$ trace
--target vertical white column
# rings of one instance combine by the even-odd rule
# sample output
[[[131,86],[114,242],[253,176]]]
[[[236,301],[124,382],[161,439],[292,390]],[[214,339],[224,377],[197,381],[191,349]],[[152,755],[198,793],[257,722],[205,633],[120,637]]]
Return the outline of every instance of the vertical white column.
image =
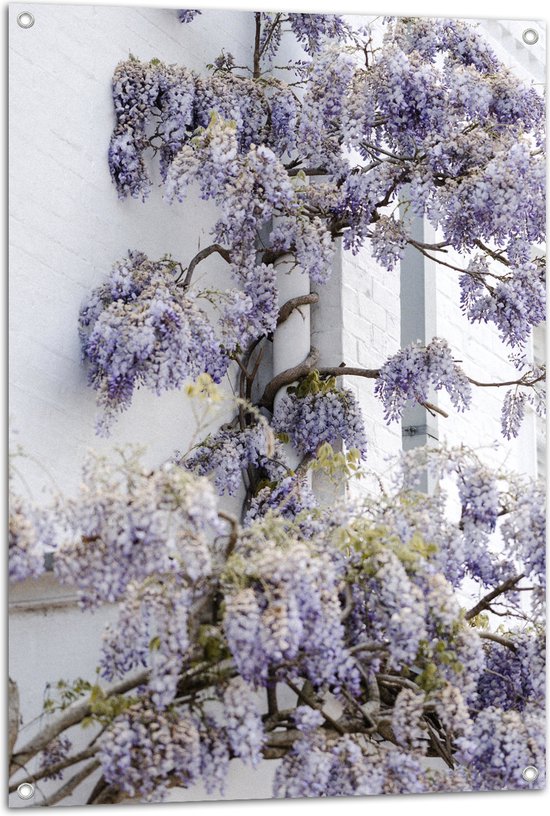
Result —
[[[288,318],[277,328],[273,340],[273,376],[294,367],[303,362],[310,352],[311,342],[311,322],[309,305],[302,305],[292,311]],[[293,298],[309,294],[310,290],[310,278],[303,273],[290,256],[285,256],[276,265],[278,276],[279,302],[279,308]],[[298,464],[299,457],[289,444],[287,452],[293,468]],[[286,387],[280,389],[275,398],[275,407],[286,392]]]

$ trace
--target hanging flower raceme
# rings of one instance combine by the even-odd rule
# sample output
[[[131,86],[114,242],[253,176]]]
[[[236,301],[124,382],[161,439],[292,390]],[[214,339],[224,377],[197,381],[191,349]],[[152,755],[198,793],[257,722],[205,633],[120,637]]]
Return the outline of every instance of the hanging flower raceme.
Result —
[[[226,372],[229,360],[208,318],[199,306],[195,297],[176,285],[173,263],[166,261],[152,262],[139,252],[130,252],[128,258],[114,265],[110,280],[93,291],[87,304],[80,311],[79,327],[83,356],[88,365],[88,381],[98,393],[98,403],[104,411],[98,428],[106,433],[116,414],[129,406],[136,388],[145,387],[157,394],[179,388],[186,381],[206,372],[218,383]]]
[[[228,645],[240,675],[248,682],[256,686],[265,686],[271,668],[276,672],[280,662],[294,661],[297,673],[303,672],[317,688],[329,683],[338,688],[345,683],[354,690],[358,683],[357,670],[344,642],[345,631],[341,619],[341,608],[338,589],[338,574],[329,557],[318,553],[310,542],[294,540],[284,549],[265,547],[275,529],[283,530],[278,521],[269,519],[249,528],[248,539],[256,548],[244,560],[238,552],[234,557],[235,567],[244,571],[238,583],[227,587],[224,629]],[[234,574],[229,563],[228,577]]]
[[[302,454],[315,454],[320,445],[326,442],[332,444],[342,439],[349,448],[358,450],[362,457],[366,456],[367,443],[363,421],[357,401],[350,390],[337,388],[335,378],[322,379],[316,371],[303,380],[298,387],[288,388],[287,395],[278,402],[273,417],[273,427],[276,432],[289,438],[295,448]]]
[[[113,78],[113,99],[117,124],[112,135],[108,157],[111,176],[117,188],[120,199],[130,195],[135,198],[145,199],[149,192],[151,184],[149,176],[145,167],[144,152],[148,146],[147,129],[159,92],[159,78],[157,68],[151,63],[143,63],[133,57],[122,62],[116,67]]]
[[[9,501],[9,578],[10,582],[16,582],[40,576],[44,571],[44,562],[46,550],[51,537],[48,531],[45,516],[20,497],[10,492]]]
[[[199,10],[194,10],[182,9],[178,11],[178,17],[181,23],[188,23],[192,22],[195,17],[203,13]]]
[[[175,465],[169,465],[152,472],[146,469],[135,454],[130,459],[115,463],[100,457],[90,457],[84,470],[80,496],[64,505],[65,540],[56,550],[55,573],[61,581],[77,587],[82,605],[89,606],[120,600],[133,580],[140,582],[158,574],[169,574],[181,582],[194,581],[209,574],[212,567],[212,534],[220,531],[214,490],[206,479],[199,479]]]
[[[200,773],[200,735],[194,721],[175,712],[160,713],[137,703],[119,715],[100,738],[98,755],[106,782],[115,784],[130,797],[139,796],[148,801],[160,801],[165,798],[170,782],[186,787],[196,781]]]
[[[383,365],[375,386],[375,393],[384,405],[386,422],[399,421],[407,404],[418,402],[422,403],[429,401],[429,387],[433,387],[437,391],[445,388],[456,410],[463,411],[468,407],[471,399],[471,386],[466,376],[453,360],[447,341],[435,337],[426,347],[418,343],[413,343],[400,350]]]
[[[200,475],[206,475],[213,473],[215,486],[220,495],[227,493],[233,496],[242,485],[242,472],[249,466],[260,468],[275,455],[273,435],[267,423],[259,422],[242,430],[238,427],[223,429],[208,437],[188,456],[181,460],[181,464],[187,469]]]
[[[470,263],[469,268],[473,274],[465,274],[460,277],[461,291],[461,307],[470,322],[494,323],[498,329],[503,341],[513,347],[524,346],[530,335],[533,327],[544,322],[546,315],[546,300],[545,269],[541,263],[527,262],[519,268],[511,268],[505,278],[497,279],[495,283],[490,283],[488,264],[481,259],[476,259]]]
[[[317,506],[317,501],[308,483],[307,478],[295,474],[282,476],[274,473],[270,483],[260,488],[251,500],[244,520],[245,526],[273,511],[290,520],[302,519],[304,524],[308,526],[308,512]]]

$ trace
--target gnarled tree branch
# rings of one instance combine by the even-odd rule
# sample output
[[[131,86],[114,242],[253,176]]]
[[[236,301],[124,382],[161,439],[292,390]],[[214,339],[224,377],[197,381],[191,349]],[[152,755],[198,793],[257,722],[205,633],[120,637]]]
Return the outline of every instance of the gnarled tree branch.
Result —
[[[312,346],[310,352],[304,361],[296,366],[279,373],[268,383],[258,405],[272,411],[275,397],[279,390],[287,385],[306,376],[314,369],[321,353],[317,348]]]
[[[494,589],[482,598],[476,605],[466,612],[465,617],[466,620],[470,620],[485,610],[488,609],[491,603],[495,598],[512,589],[515,588],[516,584],[526,575],[522,573],[508,579]]]
[[[507,638],[503,637],[491,632],[481,631],[477,631],[480,638],[489,640],[497,643],[511,650],[512,651],[517,652],[517,648],[513,641]]]
[[[53,806],[71,794],[80,784],[100,767],[99,760],[95,759],[89,763],[49,797],[39,804],[44,807]]]
[[[319,295],[312,292],[289,299],[280,309],[277,319],[277,326],[278,326],[285,322],[293,311],[304,305],[308,305],[316,303],[319,301]]]
[[[215,243],[199,251],[190,262],[187,268],[185,277],[182,284],[183,288],[187,289],[190,286],[195,269],[197,265],[211,255],[215,253],[219,254],[227,263],[231,262],[230,252],[219,244]]]

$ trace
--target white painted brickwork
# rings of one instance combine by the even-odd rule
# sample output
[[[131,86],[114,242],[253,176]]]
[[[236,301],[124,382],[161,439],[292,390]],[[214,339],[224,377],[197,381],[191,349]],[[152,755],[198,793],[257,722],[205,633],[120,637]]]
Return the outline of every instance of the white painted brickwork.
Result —
[[[71,489],[78,477],[79,464],[88,447],[107,449],[111,446],[95,436],[95,395],[87,386],[80,356],[76,322],[80,306],[92,288],[102,282],[114,261],[125,256],[128,248],[139,249],[155,260],[167,252],[186,264],[199,248],[207,245],[214,212],[206,203],[190,198],[189,203],[168,205],[157,188],[146,204],[132,200],[119,201],[107,167],[107,150],[114,119],[111,95],[111,78],[115,65],[131,53],[145,60],[155,57],[198,69],[228,46],[239,64],[249,59],[253,39],[250,14],[207,12],[188,27],[179,23],[174,10],[24,4],[10,6],[10,180],[10,312],[11,414],[21,442],[40,461],[54,466],[60,487]],[[155,461],[187,445],[190,427],[183,394],[170,393],[159,397],[138,392],[131,410],[122,415],[116,427],[116,443],[143,442],[143,429]],[[215,255],[201,266],[201,277],[208,269],[219,286],[229,284],[225,263]],[[33,10],[37,22],[26,31],[15,24],[20,10]]]
[[[348,252],[343,255],[342,276],[343,359],[347,365],[376,369],[392,354],[398,351],[400,344],[400,299],[399,268],[390,273],[383,269],[372,259],[368,248],[363,248],[356,256]],[[362,406],[369,445],[368,454],[368,466],[378,473],[386,472],[388,454],[396,454],[401,448],[401,426],[397,423],[389,427],[384,423],[382,403],[374,397],[374,380],[356,377],[346,377],[345,384],[354,391]]]

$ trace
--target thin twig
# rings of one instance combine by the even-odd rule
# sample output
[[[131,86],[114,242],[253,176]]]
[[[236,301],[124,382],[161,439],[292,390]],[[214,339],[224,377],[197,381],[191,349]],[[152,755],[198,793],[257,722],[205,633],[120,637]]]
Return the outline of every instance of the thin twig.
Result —
[[[474,240],[474,243],[484,252],[490,256],[490,257],[506,266],[510,267],[510,261],[501,255],[503,254],[493,250],[492,250],[481,242],[480,240]]]
[[[376,677],[379,682],[385,685],[399,686],[410,689],[419,693],[420,687],[413,681],[396,675],[382,674],[377,674]]]
[[[89,698],[72,703],[54,720],[47,725],[20,750],[13,757],[12,762],[18,766],[24,765],[33,757],[45,748],[51,740],[70,727],[77,724],[92,713],[92,706]],[[149,670],[144,670],[138,674],[107,686],[102,692],[105,698],[123,694],[145,683],[149,676]]]
[[[28,783],[33,783],[45,777],[52,776],[67,768],[95,755],[99,749],[98,745],[93,746],[91,745],[79,753],[58,762],[42,768],[34,773],[28,774],[25,778],[19,779],[9,787],[9,793],[13,793],[21,784]]]
[[[531,380],[524,377],[515,380],[499,382],[481,382],[469,377],[467,377],[470,383],[478,387],[508,387],[516,385],[520,385],[526,387],[531,387],[541,381],[545,381],[545,373]]]
[[[327,723],[333,727],[340,735],[344,735],[345,731],[340,724],[324,711],[321,704],[318,703],[305,693],[304,689],[300,690],[291,680],[287,679],[285,681],[289,688],[301,698],[313,709],[319,711]]]
[[[418,401],[420,405],[430,412],[439,414],[445,418],[449,418],[449,414],[444,410],[438,406],[428,401]]]
[[[494,633],[483,631],[479,631],[478,634],[480,638],[489,640],[497,643],[517,653],[517,648],[513,641],[507,638],[505,638]]]
[[[368,713],[364,711],[360,703],[348,692],[346,688],[343,688],[341,692],[346,699],[358,712],[367,725],[370,733],[376,731],[376,726],[373,720]]]
[[[354,654],[362,652],[372,652],[387,651],[388,647],[382,644],[374,643],[368,643],[360,643],[354,646],[349,648],[350,654]]]
[[[261,33],[261,12],[255,12],[255,37],[253,59],[253,78],[257,79],[261,76],[260,63],[260,59],[261,53],[260,49]]]
[[[49,807],[56,804],[68,796],[89,776],[100,766],[99,760],[93,760],[77,773],[60,788],[49,797],[43,800],[40,804],[41,807]]]
[[[231,528],[228,544],[226,548],[226,558],[230,557],[234,550],[238,541],[240,526],[236,517],[221,510],[218,513],[218,517],[229,523]]]

